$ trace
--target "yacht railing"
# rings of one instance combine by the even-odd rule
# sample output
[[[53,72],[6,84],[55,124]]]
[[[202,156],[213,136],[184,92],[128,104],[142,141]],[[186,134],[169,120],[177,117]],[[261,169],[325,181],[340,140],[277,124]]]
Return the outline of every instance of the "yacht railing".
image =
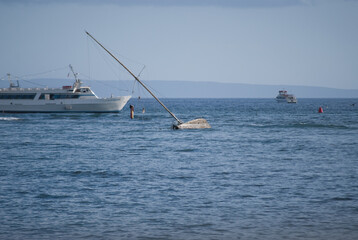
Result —
[[[50,90],[64,90],[61,88],[0,88],[0,92],[3,91],[32,91],[47,90],[45,91]]]

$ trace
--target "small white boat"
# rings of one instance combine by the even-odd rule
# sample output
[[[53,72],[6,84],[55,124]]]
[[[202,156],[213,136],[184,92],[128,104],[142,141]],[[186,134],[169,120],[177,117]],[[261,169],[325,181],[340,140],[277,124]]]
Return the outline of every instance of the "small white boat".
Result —
[[[287,99],[286,97],[287,103],[297,103],[297,100],[295,96],[291,94],[288,94]]]
[[[292,94],[288,94],[286,90],[280,90],[278,95],[276,97],[276,101],[279,102],[296,103],[297,103],[297,101],[296,97]]]
[[[125,96],[105,98],[101,98],[97,97],[90,87],[82,86],[82,82],[77,77],[73,70],[71,65],[69,66],[75,77],[75,83],[71,86],[64,86],[61,88],[21,88],[17,81],[17,85],[13,84],[10,78],[10,74],[8,74],[10,84],[9,88],[0,88],[0,112],[23,113],[36,112],[43,113],[66,112],[77,112],[98,113],[119,112],[125,105],[132,96]]]

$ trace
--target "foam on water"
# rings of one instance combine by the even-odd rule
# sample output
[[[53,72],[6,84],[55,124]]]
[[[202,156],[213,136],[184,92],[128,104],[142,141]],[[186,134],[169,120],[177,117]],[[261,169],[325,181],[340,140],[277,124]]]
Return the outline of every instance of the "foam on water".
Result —
[[[12,117],[0,117],[0,121],[13,121],[22,120],[20,118]]]

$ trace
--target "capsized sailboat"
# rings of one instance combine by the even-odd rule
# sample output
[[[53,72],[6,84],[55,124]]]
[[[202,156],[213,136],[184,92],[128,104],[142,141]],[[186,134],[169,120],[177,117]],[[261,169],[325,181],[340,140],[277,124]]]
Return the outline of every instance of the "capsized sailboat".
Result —
[[[185,123],[175,116],[175,114],[170,111],[158,98],[154,95],[140,79],[136,76],[120,61],[108,50],[98,41],[89,33],[86,30],[86,34],[90,37],[100,46],[112,57],[137,81],[142,85],[144,89],[146,89],[161,106],[177,121],[174,125],[173,123],[173,129],[196,129],[207,128],[211,128],[210,124],[204,119],[203,118],[195,119]]]

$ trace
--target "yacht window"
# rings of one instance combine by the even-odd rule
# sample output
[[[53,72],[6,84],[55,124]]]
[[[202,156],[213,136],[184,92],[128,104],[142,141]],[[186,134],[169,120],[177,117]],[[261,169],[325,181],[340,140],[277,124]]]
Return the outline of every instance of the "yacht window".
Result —
[[[36,95],[37,94],[0,94],[0,99],[34,99]]]

